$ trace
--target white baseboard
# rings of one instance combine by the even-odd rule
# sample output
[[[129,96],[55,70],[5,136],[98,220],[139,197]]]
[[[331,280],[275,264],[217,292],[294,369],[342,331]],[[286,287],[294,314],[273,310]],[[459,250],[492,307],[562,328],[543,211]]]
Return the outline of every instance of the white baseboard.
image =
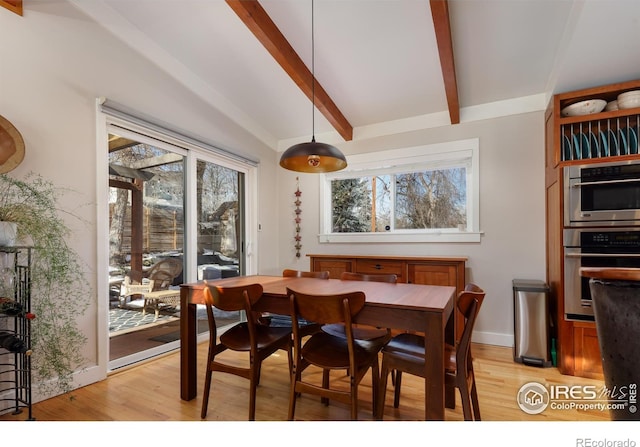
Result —
[[[72,394],[75,389],[80,388],[105,379],[106,375],[103,368],[96,366],[90,366],[73,373],[72,384],[72,390],[68,393]],[[36,403],[56,396],[60,394],[59,392],[42,390],[48,388],[56,389],[54,386],[48,387],[39,387],[37,383],[34,383],[32,389],[32,403]]]
[[[492,345],[496,346],[513,347],[514,345],[514,336],[511,334],[506,334],[487,332],[479,332],[475,331],[472,336],[472,342],[476,343]]]

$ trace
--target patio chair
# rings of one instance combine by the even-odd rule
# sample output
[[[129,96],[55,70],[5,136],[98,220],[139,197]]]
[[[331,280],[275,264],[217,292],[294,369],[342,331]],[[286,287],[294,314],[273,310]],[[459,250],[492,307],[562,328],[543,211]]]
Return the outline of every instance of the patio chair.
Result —
[[[144,300],[142,311],[144,316],[148,307],[153,309],[157,319],[161,304],[163,304],[175,307],[179,304],[179,293],[174,294],[170,294],[163,298],[154,297],[149,299],[148,293],[164,290],[168,290],[175,280],[182,272],[182,260],[174,258],[165,258],[155,263],[145,274],[142,283],[133,282],[129,275],[125,276],[122,286],[122,296],[125,301],[127,297],[141,295]]]

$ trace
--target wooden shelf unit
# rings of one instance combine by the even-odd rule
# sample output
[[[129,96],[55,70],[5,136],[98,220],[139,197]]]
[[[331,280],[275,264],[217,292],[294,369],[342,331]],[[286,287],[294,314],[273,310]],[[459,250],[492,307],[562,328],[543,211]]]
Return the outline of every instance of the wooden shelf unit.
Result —
[[[466,281],[465,269],[467,257],[415,257],[348,255],[330,255],[310,254],[310,271],[329,271],[331,278],[339,279],[342,272],[353,272],[367,274],[396,274],[400,283],[407,283],[452,286],[456,288],[456,294],[465,289]],[[459,340],[463,326],[462,315],[456,310],[456,333]]]
[[[562,235],[564,227],[563,211],[564,203],[563,167],[569,165],[640,159],[639,150],[634,153],[610,153],[578,159],[567,159],[563,146],[564,137],[572,137],[577,132],[589,131],[618,132],[632,127],[637,132],[640,125],[640,108],[628,109],[571,117],[561,117],[561,110],[570,104],[590,99],[615,100],[620,93],[640,89],[640,80],[631,81],[558,94],[553,97],[545,113],[545,179],[546,201],[546,259],[547,281],[550,288],[550,303],[554,318],[558,355],[558,368],[562,374],[592,378],[603,379],[601,359],[597,338],[595,323],[586,321],[566,321],[564,317],[564,256]]]

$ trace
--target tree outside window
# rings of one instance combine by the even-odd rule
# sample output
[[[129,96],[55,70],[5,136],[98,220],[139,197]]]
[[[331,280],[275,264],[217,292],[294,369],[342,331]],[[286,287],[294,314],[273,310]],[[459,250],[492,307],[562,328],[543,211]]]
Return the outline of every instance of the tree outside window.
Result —
[[[441,241],[479,242],[478,201],[478,139],[358,155],[349,158],[349,167],[344,171],[325,175],[320,179],[323,184],[321,198],[321,221],[320,242]]]

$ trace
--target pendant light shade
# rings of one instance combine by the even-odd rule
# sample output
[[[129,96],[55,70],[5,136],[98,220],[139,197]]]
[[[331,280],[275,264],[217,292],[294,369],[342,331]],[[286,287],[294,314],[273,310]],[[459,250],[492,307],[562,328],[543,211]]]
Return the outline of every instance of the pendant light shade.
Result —
[[[312,127],[313,129],[311,142],[300,143],[290,147],[282,155],[280,161],[280,166],[293,171],[312,173],[317,173],[330,172],[344,169],[347,165],[345,156],[334,146],[324,143],[319,143],[315,141],[315,122],[314,118],[315,108],[314,42],[314,26],[313,13],[314,9],[312,0],[312,96]]]
[[[280,160],[280,166],[293,171],[312,173],[330,172],[340,170],[347,166],[346,158],[337,148],[329,144],[316,142],[314,137],[311,142],[300,143],[290,147],[283,154]]]

